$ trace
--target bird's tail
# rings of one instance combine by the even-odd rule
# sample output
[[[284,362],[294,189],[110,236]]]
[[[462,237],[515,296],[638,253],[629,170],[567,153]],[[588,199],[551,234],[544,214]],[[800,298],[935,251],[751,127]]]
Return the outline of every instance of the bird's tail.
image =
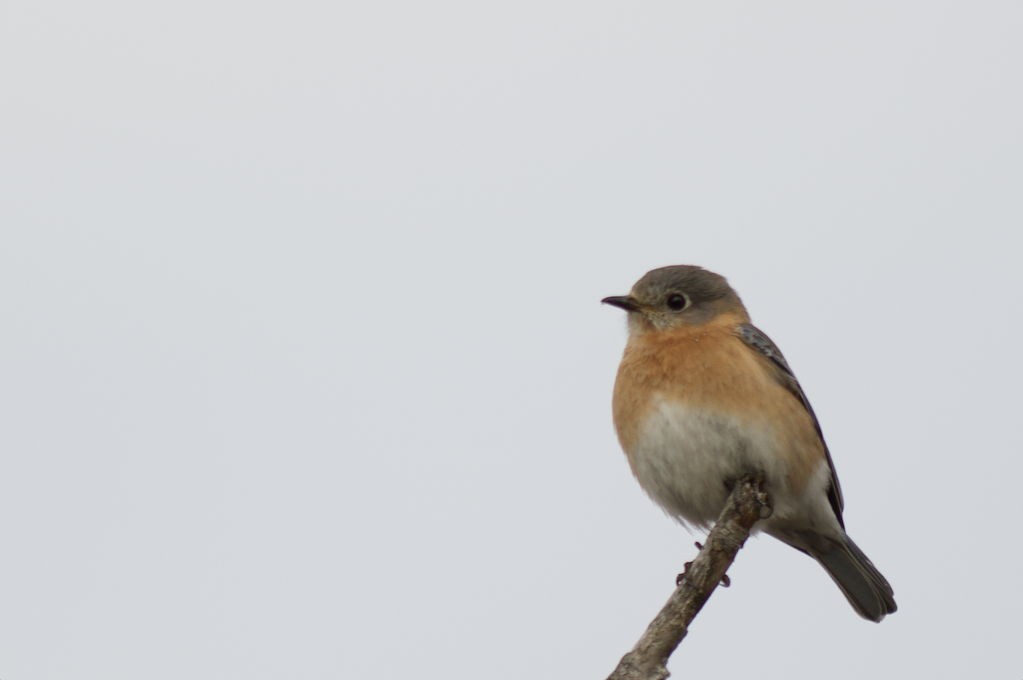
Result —
[[[896,612],[897,606],[893,598],[893,590],[887,581],[854,542],[846,536],[843,541],[829,541],[826,547],[818,544],[809,550],[810,554],[822,565],[839,587],[858,614],[866,619],[879,623],[887,614]]]

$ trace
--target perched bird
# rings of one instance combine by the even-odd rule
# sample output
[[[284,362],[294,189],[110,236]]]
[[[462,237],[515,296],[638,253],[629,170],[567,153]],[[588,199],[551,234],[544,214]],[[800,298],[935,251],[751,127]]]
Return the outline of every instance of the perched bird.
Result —
[[[753,325],[740,298],[723,277],[695,266],[680,265],[655,269],[639,280],[628,296],[605,298],[602,302],[627,310],[629,336],[614,388],[613,411],[617,435],[640,486],[672,517],[695,528],[707,528],[719,515],[735,482],[746,473],[761,472],[774,503],[774,514],[755,527],[816,559],[834,580],[859,615],[876,623],[897,609],[891,586],[844,531],[842,491],[816,416],[786,360],[770,339]]]

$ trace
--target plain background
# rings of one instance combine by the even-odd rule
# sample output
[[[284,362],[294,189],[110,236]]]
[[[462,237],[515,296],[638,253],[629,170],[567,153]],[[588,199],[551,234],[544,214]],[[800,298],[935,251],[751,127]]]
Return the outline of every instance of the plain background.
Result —
[[[663,516],[633,481],[610,424],[610,393],[625,337],[622,311],[599,305],[656,266],[694,262],[726,275],[791,362],[819,416],[846,493],[848,530],[893,584],[900,611],[878,626],[859,619],[817,564],[769,538],[751,540],[669,664],[677,678],[1021,677],[1020,531],[1020,226],[1023,215],[1023,8],[1011,2],[454,2],[13,2],[0,9],[0,350],[0,678],[605,678],[667,598],[696,538]]]

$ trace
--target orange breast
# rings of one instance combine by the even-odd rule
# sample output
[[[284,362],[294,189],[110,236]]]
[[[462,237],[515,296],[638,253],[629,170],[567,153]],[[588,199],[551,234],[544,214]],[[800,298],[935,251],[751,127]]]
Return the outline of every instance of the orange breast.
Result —
[[[614,420],[619,439],[635,471],[634,455],[645,420],[661,398],[675,402],[685,408],[730,415],[752,424],[769,425],[779,445],[779,455],[785,458],[788,484],[801,488],[824,458],[824,450],[810,415],[796,398],[778,382],[772,365],[735,335],[735,327],[744,320],[732,314],[723,314],[703,326],[682,328],[670,332],[648,333],[630,338],[616,380],[613,401]]]

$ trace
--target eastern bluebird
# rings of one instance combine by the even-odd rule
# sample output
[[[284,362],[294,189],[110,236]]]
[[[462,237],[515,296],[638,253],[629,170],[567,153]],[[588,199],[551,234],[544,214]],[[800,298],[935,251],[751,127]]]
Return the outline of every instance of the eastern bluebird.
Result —
[[[629,336],[614,388],[613,409],[615,428],[632,470],[645,492],[673,518],[695,527],[706,528],[718,517],[736,480],[748,472],[761,471],[774,502],[774,514],[756,527],[818,560],[860,616],[878,622],[897,609],[891,586],[844,531],[842,491],[816,416],[786,360],[770,339],[752,324],[743,303],[723,277],[698,267],[681,265],[654,269],[638,281],[628,296],[604,298],[603,302],[627,310]]]

